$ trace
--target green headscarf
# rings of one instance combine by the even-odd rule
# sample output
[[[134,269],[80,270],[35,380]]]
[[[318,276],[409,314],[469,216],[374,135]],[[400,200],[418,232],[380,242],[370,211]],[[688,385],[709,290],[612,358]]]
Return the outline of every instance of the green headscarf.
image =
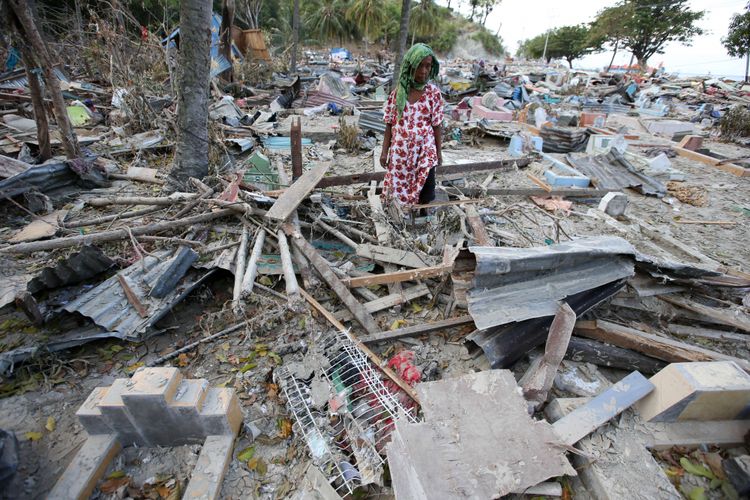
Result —
[[[415,44],[404,54],[401,65],[396,96],[396,105],[399,119],[401,117],[406,105],[409,88],[413,87],[418,90],[423,90],[425,84],[418,84],[414,79],[414,75],[415,71],[423,59],[428,56],[431,56],[433,61],[432,67],[427,80],[435,79],[439,72],[439,63],[431,47],[422,43]]]

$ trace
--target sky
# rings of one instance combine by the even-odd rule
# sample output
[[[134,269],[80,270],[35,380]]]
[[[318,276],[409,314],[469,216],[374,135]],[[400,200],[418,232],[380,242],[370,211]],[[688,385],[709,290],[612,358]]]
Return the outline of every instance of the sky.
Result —
[[[666,44],[664,54],[656,54],[649,59],[649,65],[657,67],[661,61],[668,72],[678,72],[683,75],[702,74],[743,77],[745,73],[745,59],[730,58],[721,43],[721,38],[725,36],[732,14],[742,12],[748,0],[690,0],[692,10],[703,10],[707,12],[698,24],[708,33],[694,39],[691,46],[683,46],[677,43]],[[512,55],[516,52],[519,42],[552,28],[590,22],[601,9],[616,4],[617,0],[503,0],[488,17],[486,27],[494,33],[498,31],[505,47]],[[609,51],[590,55],[573,62],[575,68],[594,69],[606,67],[613,53]],[[618,51],[614,64],[628,64],[632,55],[628,52]],[[461,12],[471,11],[462,5]],[[446,5],[446,0],[438,0],[439,4]],[[452,0],[452,6],[456,5],[456,0]]]

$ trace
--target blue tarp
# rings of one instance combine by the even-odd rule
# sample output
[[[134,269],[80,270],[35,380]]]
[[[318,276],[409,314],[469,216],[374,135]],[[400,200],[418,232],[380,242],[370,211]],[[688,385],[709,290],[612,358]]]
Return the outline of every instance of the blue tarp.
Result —
[[[220,31],[222,19],[220,15],[213,13],[212,18],[211,37],[212,35],[211,46],[211,65],[210,76],[212,78],[227,70],[231,67],[231,62],[226,59],[223,55],[219,53],[220,41]],[[176,28],[169,37],[162,40],[163,45],[170,42],[170,46],[174,48],[174,38],[179,35],[180,28]],[[231,48],[233,57],[242,61],[243,55],[233,42]]]
[[[336,60],[343,61],[347,60],[349,61],[353,59],[352,55],[350,51],[344,48],[332,48],[330,51],[330,58]]]

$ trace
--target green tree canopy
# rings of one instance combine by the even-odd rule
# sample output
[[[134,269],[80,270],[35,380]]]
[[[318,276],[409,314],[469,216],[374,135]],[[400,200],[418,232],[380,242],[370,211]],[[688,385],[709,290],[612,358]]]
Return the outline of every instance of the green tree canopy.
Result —
[[[664,46],[670,42],[678,42],[685,45],[689,45],[694,37],[703,34],[704,30],[695,24],[704,17],[705,11],[694,11],[689,8],[689,0],[624,0],[615,8],[626,10],[619,14],[626,20],[623,26],[623,45],[633,53],[641,67],[646,67],[650,57],[658,53],[663,53]]]
[[[729,27],[727,36],[721,40],[729,55],[733,57],[742,57],[747,56],[750,52],[750,10],[742,14],[736,14],[732,16]]]
[[[585,55],[601,49],[601,43],[597,40],[592,40],[589,33],[589,29],[586,25],[564,26],[553,30],[550,36],[547,49],[548,56],[555,58],[562,58],[566,60],[572,69],[572,61]]]

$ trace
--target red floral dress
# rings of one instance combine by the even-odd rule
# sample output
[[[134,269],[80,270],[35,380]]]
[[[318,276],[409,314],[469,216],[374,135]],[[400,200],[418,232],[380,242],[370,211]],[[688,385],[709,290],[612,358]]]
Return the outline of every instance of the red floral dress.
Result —
[[[438,157],[433,127],[441,124],[444,116],[442,96],[437,86],[427,83],[420,99],[413,104],[407,102],[401,118],[399,120],[395,100],[396,91],[392,91],[384,107],[384,123],[392,125],[392,136],[388,159],[387,169],[383,185],[383,196],[387,198],[396,198],[402,205],[410,206],[418,203],[420,193],[429,173],[429,169],[437,165]]]

